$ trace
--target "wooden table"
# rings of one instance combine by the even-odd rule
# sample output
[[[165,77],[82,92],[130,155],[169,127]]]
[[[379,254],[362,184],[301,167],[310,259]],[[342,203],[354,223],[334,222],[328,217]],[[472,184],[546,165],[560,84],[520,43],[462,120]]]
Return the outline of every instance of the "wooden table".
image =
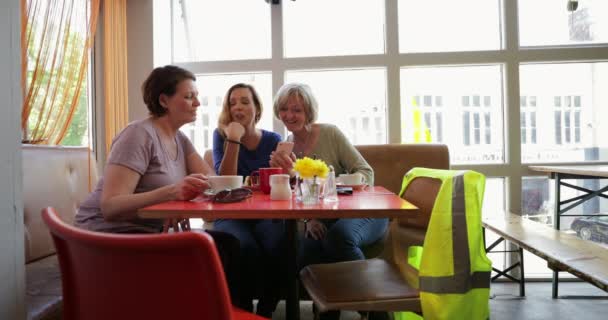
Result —
[[[355,191],[353,195],[339,196],[339,201],[331,203],[321,203],[317,205],[304,205],[293,200],[277,201],[270,200],[270,196],[259,192],[254,192],[252,197],[243,201],[235,203],[215,203],[208,200],[199,198],[192,201],[172,201],[146,207],[139,210],[137,215],[141,218],[152,218],[157,219],[182,218],[227,219],[285,219],[287,231],[288,251],[287,255],[288,263],[288,291],[286,299],[286,318],[298,320],[300,316],[298,291],[297,256],[298,243],[297,238],[297,219],[324,218],[394,218],[416,214],[416,207],[383,187],[368,187],[361,191]]]
[[[599,179],[608,178],[608,165],[557,165],[553,166],[529,166],[529,170],[548,173],[551,178],[555,180],[555,201],[553,219],[553,227],[558,230],[561,230],[560,222],[561,216],[590,216],[585,214],[575,215],[577,214],[563,214],[568,211],[582,204],[588,200],[597,197],[608,198],[608,196],[602,194],[608,190],[608,184],[596,190],[592,190],[584,187],[574,185],[563,181],[566,179]],[[586,193],[582,195],[563,200],[561,198],[561,188],[562,186],[577,190]],[[553,286],[552,294],[555,299],[558,294],[558,288],[559,276],[558,271],[554,271],[553,276]]]

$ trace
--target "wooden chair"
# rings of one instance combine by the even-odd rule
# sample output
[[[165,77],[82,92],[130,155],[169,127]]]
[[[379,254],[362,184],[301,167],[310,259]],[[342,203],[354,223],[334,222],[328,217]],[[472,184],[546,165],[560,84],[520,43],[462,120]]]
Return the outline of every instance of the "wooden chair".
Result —
[[[375,185],[380,185],[397,194],[401,191],[402,180],[404,175],[410,170],[415,167],[422,167],[438,169],[449,169],[449,151],[447,146],[442,144],[385,144],[383,145],[356,145],[357,149],[372,168],[374,172]],[[388,233],[383,238],[376,242],[361,248],[366,258],[374,258],[379,256],[383,252],[385,243],[388,238]]]
[[[405,191],[403,197],[418,207],[418,213],[412,218],[405,218],[393,219],[389,228],[389,237],[383,252],[378,258],[329,264],[310,265],[301,271],[300,276],[303,285],[306,289],[320,312],[335,310],[380,311],[410,311],[418,313],[422,313],[418,289],[418,271],[408,263],[408,247],[413,246],[423,246],[425,234],[436,197],[441,185],[441,181],[437,179],[421,177],[413,180]]]
[[[43,218],[50,230],[58,255],[62,279],[63,303],[63,320],[83,319],[92,320],[111,319],[115,320],[130,319],[216,319],[227,320],[246,319],[257,320],[266,319],[236,308],[232,306],[221,263],[212,238],[204,233],[185,232],[169,234],[137,235],[121,235],[86,231],[66,224],[59,219],[54,208],[43,209]]]

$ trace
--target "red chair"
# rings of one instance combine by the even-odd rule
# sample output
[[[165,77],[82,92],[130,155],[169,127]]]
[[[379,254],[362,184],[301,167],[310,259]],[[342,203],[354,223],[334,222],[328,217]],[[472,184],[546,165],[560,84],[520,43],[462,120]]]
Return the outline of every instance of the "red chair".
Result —
[[[220,320],[265,319],[232,306],[221,263],[212,238],[205,234],[190,232],[148,235],[122,235],[101,233],[82,230],[66,224],[59,219],[54,209],[50,207],[42,210],[43,219],[50,229],[58,255],[62,277],[63,293],[63,320],[130,319],[216,319]]]

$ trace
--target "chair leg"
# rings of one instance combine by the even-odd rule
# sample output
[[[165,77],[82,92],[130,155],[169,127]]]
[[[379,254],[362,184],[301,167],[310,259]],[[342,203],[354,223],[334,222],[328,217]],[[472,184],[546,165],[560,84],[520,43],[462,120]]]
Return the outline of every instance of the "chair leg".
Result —
[[[318,309],[314,303],[314,301],[312,306],[313,316],[313,320],[319,320],[319,318],[320,318]]]
[[[372,311],[368,313],[368,320],[389,320],[389,313],[387,312]]]

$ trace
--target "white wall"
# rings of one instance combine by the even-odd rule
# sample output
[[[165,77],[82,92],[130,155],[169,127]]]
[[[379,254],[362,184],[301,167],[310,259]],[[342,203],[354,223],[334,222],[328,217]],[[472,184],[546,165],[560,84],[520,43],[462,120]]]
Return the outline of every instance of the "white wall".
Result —
[[[142,119],[148,116],[148,111],[143,102],[141,91],[141,85],[151,71],[154,67],[153,58],[153,0],[131,0],[127,2],[127,19],[128,75],[129,95],[128,99],[129,105],[129,121]]]
[[[23,228],[23,209],[21,193],[22,184],[21,167],[20,128],[20,107],[22,101],[20,87],[20,0],[6,0],[0,2],[0,59],[0,117],[0,266],[0,319],[25,319],[25,311],[24,241]]]

